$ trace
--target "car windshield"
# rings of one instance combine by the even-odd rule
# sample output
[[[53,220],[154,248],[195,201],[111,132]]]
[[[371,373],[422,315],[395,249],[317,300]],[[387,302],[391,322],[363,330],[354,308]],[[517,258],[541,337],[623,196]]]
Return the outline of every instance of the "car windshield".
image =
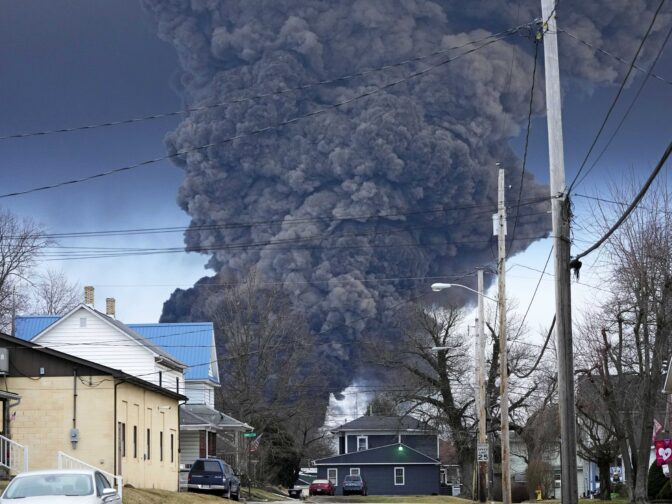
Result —
[[[351,482],[357,482],[361,481],[361,476],[349,475],[345,477],[344,481]]]
[[[80,496],[91,495],[93,492],[92,476],[85,474],[68,473],[66,474],[40,474],[21,476],[14,479],[9,485],[2,499],[17,499],[29,497],[44,496]]]

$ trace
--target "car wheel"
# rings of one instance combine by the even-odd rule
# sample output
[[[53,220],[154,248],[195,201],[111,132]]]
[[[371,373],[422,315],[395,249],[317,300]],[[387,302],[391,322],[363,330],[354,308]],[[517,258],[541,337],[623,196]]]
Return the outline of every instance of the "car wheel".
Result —
[[[231,496],[233,501],[239,501],[240,494],[240,490],[238,488],[238,491]]]

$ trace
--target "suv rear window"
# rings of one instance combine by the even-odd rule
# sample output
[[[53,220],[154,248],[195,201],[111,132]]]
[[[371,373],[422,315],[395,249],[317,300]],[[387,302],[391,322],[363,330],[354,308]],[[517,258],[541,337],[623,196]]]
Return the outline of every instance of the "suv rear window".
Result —
[[[215,473],[223,473],[220,464],[216,461],[211,461],[205,460],[207,461],[197,460],[193,465],[191,469],[191,473],[196,472],[202,473],[200,472]]]
[[[358,482],[361,481],[361,477],[360,476],[352,475],[348,475],[347,477],[346,475],[344,481],[354,481]]]

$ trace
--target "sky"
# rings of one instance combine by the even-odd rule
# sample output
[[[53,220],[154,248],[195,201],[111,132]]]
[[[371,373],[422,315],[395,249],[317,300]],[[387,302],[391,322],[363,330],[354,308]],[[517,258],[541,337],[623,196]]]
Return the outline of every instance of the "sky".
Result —
[[[8,0],[0,18],[0,102],[2,106],[0,136],[125,119],[181,109],[182,101],[176,82],[179,66],[174,48],[158,39],[155,20],[134,0]],[[42,224],[49,233],[92,231],[189,225],[189,218],[176,204],[177,191],[183,176],[182,171],[167,160],[137,170],[71,186],[0,200],[0,206]],[[167,154],[163,138],[179,124],[180,116],[88,131],[0,141],[0,195],[87,175]],[[116,297],[118,318],[126,322],[157,322],[163,303],[175,287],[187,287],[205,274],[206,257],[191,252],[141,257],[60,261],[44,259],[39,268],[63,269],[71,280],[96,287],[97,307],[104,307],[104,297]],[[576,193],[609,197],[609,183],[620,183],[631,170],[643,175],[654,166],[672,135],[672,123],[663,112],[672,108],[672,86],[652,78],[615,142]],[[562,84],[567,179],[571,181],[616,91],[616,86],[587,87],[581,83],[565,80]],[[508,294],[517,300],[522,312],[528,305],[542,269],[550,248],[549,240],[541,240],[509,260]],[[169,234],[58,240],[61,247],[181,247],[182,233]],[[545,117],[535,117],[532,123],[528,168],[540,182],[548,183]],[[532,331],[548,325],[554,312],[552,274],[543,279],[527,320]],[[575,308],[601,295],[600,279],[590,267],[594,258],[588,257],[582,272],[582,285],[573,285]],[[593,217],[587,200],[575,199],[575,212],[580,225],[589,225]],[[668,47],[655,71],[672,80],[672,50]],[[594,238],[577,228],[575,252]],[[626,105],[643,77],[638,74],[621,101]],[[512,142],[517,154],[522,155],[523,135]],[[619,56],[630,59],[636,48],[628,47]],[[576,42],[561,36],[560,45],[572,47]]]

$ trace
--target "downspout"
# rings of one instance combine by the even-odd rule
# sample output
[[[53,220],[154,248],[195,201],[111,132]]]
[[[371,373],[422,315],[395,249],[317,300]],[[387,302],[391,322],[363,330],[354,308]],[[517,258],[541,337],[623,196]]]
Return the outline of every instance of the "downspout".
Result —
[[[73,369],[73,427],[71,435],[71,442],[73,449],[76,449],[77,443],[78,438],[76,428],[77,430],[77,377],[78,379],[77,369]]]
[[[114,410],[113,426],[114,438],[113,447],[113,454],[114,452],[113,460],[114,474],[119,475],[117,455],[118,453],[118,435],[117,412],[117,387],[124,382],[118,381],[115,379],[114,387],[114,391],[113,395],[114,399],[113,412]]]
[[[177,462],[178,468],[177,475],[178,483],[177,487],[179,493],[180,489],[180,471],[181,449],[181,406],[185,405],[189,401],[187,400],[181,403],[178,398],[177,418],[178,422],[177,437]]]

